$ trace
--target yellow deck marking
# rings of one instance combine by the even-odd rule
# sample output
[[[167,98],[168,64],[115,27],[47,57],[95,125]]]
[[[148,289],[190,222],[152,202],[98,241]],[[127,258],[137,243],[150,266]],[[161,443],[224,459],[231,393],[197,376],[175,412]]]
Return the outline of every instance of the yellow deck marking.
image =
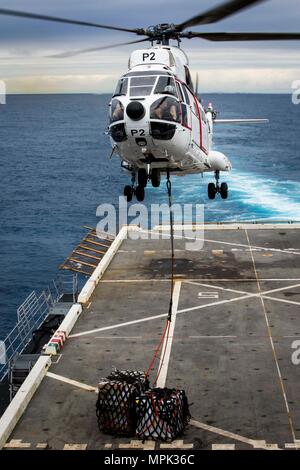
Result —
[[[286,449],[296,449],[296,450],[300,449],[300,440],[295,440],[295,442],[293,443],[286,443],[285,446]]]
[[[231,450],[235,450],[235,444],[212,444],[212,450],[215,451]]]
[[[28,443],[22,442],[22,439],[12,439],[12,440],[4,445],[4,448],[20,448],[18,449],[25,448],[29,448],[31,447],[31,443]]]
[[[212,250],[212,254],[215,256],[218,256],[219,257],[224,255],[224,251],[222,250]]]
[[[160,448],[163,449],[193,449],[194,445],[195,444],[184,444],[183,440],[174,440],[173,442],[169,443],[160,444]]]
[[[249,245],[241,243],[229,242],[219,240],[215,240],[204,238],[184,236],[174,234],[175,239],[183,240],[202,241],[205,243],[212,243],[224,245],[236,246],[249,249],[249,247],[252,251],[257,250],[282,253],[289,255],[291,254],[300,256],[299,251],[290,251],[273,248],[268,247],[254,246]],[[140,232],[156,235],[161,232],[156,232],[152,230],[140,230]],[[164,233],[165,239],[171,238],[168,233]],[[293,250],[298,250],[298,248],[297,248]],[[236,229],[231,229],[234,230]]]
[[[37,449],[46,449],[48,446],[48,444],[46,443],[38,443],[36,446]]]
[[[131,440],[131,442],[126,444],[119,444],[119,448],[122,449],[135,449],[150,450],[154,450],[155,448],[155,442],[153,441],[146,441],[143,443],[142,441],[136,440]]]
[[[257,283],[255,278],[191,278],[187,278],[182,282],[189,282],[193,281],[198,282],[210,282],[208,283],[217,282],[239,282],[244,283],[253,282]],[[170,282],[170,278],[159,279],[153,278],[147,279],[106,279],[100,280],[100,283],[144,283],[157,282],[155,283],[161,282],[165,283],[166,282]],[[270,282],[291,282],[300,281],[300,278],[261,278],[261,281]]]
[[[73,443],[75,444],[65,444],[63,450],[71,450],[75,451],[80,450],[86,450],[87,448],[87,444],[79,444]]]

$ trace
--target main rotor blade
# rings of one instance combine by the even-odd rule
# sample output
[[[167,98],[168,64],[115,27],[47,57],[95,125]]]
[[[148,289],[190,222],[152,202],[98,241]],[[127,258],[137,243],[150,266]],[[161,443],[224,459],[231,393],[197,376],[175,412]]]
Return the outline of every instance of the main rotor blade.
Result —
[[[142,34],[142,31],[139,29],[132,29],[120,27],[111,26],[77,20],[63,18],[45,15],[31,13],[27,12],[11,10],[7,9],[0,9],[0,15],[4,15],[8,16],[39,20],[70,24],[77,25],[86,26],[105,29],[120,31],[128,32],[138,34]]]
[[[64,58],[71,57],[82,54],[92,52],[108,49],[113,48],[139,43],[149,41],[148,37],[144,39],[134,41],[121,43],[110,45],[99,47],[92,48],[73,51],[66,52],[49,56],[47,57],[54,58]]]
[[[300,33],[263,33],[256,32],[254,33],[221,33],[223,32],[217,33],[188,32],[183,34],[183,37],[192,38],[200,38],[205,39],[211,41],[221,42],[244,41],[263,41],[286,40],[300,40]]]
[[[201,14],[199,14],[180,24],[175,26],[178,31],[182,31],[188,27],[199,25],[204,25],[214,23],[219,21],[240,11],[241,10],[262,2],[267,0],[227,0],[226,2]]]

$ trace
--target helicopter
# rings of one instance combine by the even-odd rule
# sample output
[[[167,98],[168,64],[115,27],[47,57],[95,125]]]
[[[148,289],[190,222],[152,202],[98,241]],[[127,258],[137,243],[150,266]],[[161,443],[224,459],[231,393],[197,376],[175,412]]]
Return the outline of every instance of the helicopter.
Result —
[[[213,148],[213,136],[214,124],[265,123],[269,119],[218,119],[218,114],[210,102],[205,110],[198,93],[198,74],[195,86],[192,81],[188,57],[181,47],[182,40],[198,38],[216,42],[292,40],[300,40],[300,33],[228,32],[204,32],[186,31],[188,28],[215,23],[252,6],[269,0],[227,0],[221,4],[195,16],[179,24],[165,23],[145,28],[126,28],[7,9],[0,9],[0,15],[48,21],[127,32],[144,37],[133,41],[59,54],[51,57],[68,57],[83,53],[151,41],[151,47],[135,50],[130,56],[127,71],[119,80],[109,105],[109,124],[107,134],[110,138],[112,149],[110,159],[115,153],[121,160],[121,166],[131,177],[130,183],[124,187],[124,195],[129,203],[134,195],[138,201],[144,201],[145,189],[150,180],[153,187],[159,187],[162,174],[181,176],[189,174],[213,172],[215,181],[208,184],[208,198],[213,200],[219,193],[222,199],[228,199],[228,186],[226,182],[220,183],[220,172],[230,172],[233,166],[227,156]],[[171,45],[170,41],[175,41],[178,45]]]

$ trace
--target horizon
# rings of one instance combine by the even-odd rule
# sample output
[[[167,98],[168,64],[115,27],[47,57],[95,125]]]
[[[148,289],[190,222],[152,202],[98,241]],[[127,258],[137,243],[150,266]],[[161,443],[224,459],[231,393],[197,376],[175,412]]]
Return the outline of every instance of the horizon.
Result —
[[[114,92],[94,92],[90,91],[86,92],[82,91],[76,92],[68,92],[62,91],[64,92],[42,92],[28,93],[20,92],[10,93],[6,93],[6,97],[11,96],[25,95],[27,96],[34,95],[32,96],[43,95],[95,95],[99,96],[106,95],[111,96]],[[277,92],[233,92],[213,91],[211,92],[205,92],[200,95],[210,95],[214,94],[223,95],[235,95],[239,94],[244,95],[278,95],[289,96],[291,93]]]

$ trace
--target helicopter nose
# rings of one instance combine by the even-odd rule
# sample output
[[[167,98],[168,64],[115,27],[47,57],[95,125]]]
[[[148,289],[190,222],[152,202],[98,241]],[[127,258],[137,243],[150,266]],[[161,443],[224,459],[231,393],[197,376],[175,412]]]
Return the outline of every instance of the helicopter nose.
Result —
[[[137,121],[143,118],[145,114],[145,109],[143,105],[138,101],[132,101],[127,105],[126,112],[129,118],[133,120]]]

